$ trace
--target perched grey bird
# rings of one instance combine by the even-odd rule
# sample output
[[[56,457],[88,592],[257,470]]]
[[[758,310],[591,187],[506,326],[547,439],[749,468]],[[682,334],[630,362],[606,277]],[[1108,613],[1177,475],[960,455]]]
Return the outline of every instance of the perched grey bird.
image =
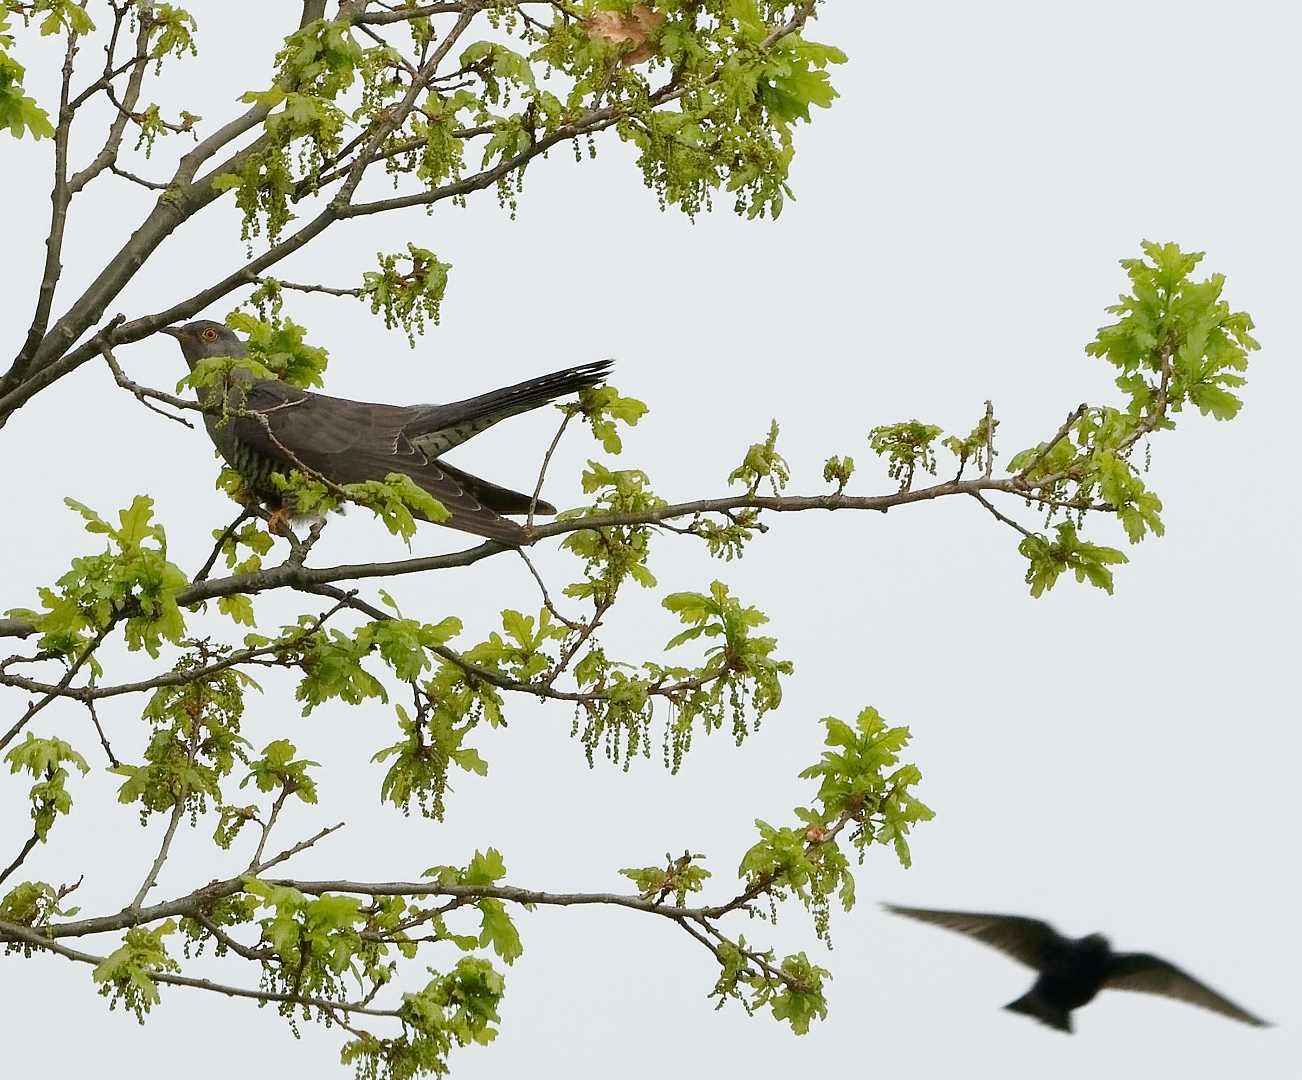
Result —
[[[890,912],[957,931],[994,947],[1040,973],[1031,990],[1004,1008],[1031,1016],[1054,1029],[1072,1032],[1071,1011],[1090,1002],[1101,989],[1118,989],[1161,995],[1191,1003],[1254,1026],[1270,1026],[1168,962],[1145,953],[1114,953],[1107,939],[1097,933],[1078,939],[1065,938],[1044,921],[1018,916],[911,908],[884,904]]]
[[[241,368],[231,371],[224,386],[205,389],[202,402],[220,404],[225,394],[228,415],[205,414],[205,425],[220,454],[244,478],[252,494],[283,518],[294,512],[269,480],[270,473],[303,469],[338,485],[383,479],[388,473],[404,473],[451,512],[447,526],[510,544],[522,543],[522,526],[499,515],[529,513],[531,496],[493,484],[440,461],[439,456],[503,419],[544,405],[557,398],[603,382],[612,365],[610,359],[559,371],[458,402],[404,406],[360,402],[307,392],[278,380],[258,380]],[[190,369],[208,357],[246,357],[245,343],[223,324],[204,320],[162,330],[177,339]],[[534,512],[554,515],[555,507],[539,499]]]

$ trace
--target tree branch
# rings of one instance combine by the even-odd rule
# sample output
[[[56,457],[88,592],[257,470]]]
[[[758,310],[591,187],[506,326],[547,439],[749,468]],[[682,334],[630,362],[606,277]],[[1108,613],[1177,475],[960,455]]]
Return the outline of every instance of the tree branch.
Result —
[[[744,509],[768,510],[779,514],[814,510],[850,510],[888,512],[890,508],[952,496],[996,492],[1073,509],[1104,511],[1110,509],[1100,503],[1083,506],[1037,495],[1042,482],[1029,484],[1017,477],[968,479],[950,480],[908,491],[875,496],[848,496],[840,492],[814,496],[768,496],[742,494],[666,505],[632,513],[594,515],[561,519],[528,530],[528,543],[577,531],[619,527],[658,526],[673,519],[707,513],[727,513]],[[250,595],[283,588],[311,592],[334,582],[398,576],[467,566],[516,548],[490,539],[474,547],[451,553],[403,560],[313,568],[288,562],[245,574],[195,582],[178,594],[177,603],[185,608],[219,597],[239,594]],[[0,636],[26,636],[35,630],[27,619],[0,620]],[[40,685],[16,676],[0,676],[0,683],[29,688]]]
[[[352,16],[351,22],[356,25],[381,25],[444,14],[460,13],[465,6],[463,2],[446,2],[378,11],[362,11]]]
[[[176,797],[176,801],[162,842],[158,854],[135,897],[127,907],[131,910],[138,910],[149,892],[156,883],[158,875],[170,852],[170,847],[181,818],[185,811],[185,802],[189,793],[188,789],[183,787]],[[190,757],[192,766],[194,756],[192,747]]]
[[[1061,441],[1068,436],[1074,423],[1088,411],[1088,403],[1082,403],[1074,410],[1068,416],[1050,441],[1044,445],[1029,464],[1017,474],[1017,478],[1024,481],[1048,456]]]
[[[66,351],[103,315],[106,308],[168,236],[181,224],[222,195],[211,182],[223,172],[237,171],[245,158],[261,146],[263,135],[198,180],[193,179],[200,166],[225,146],[265,120],[271,106],[257,104],[240,117],[223,126],[181,158],[166,195],[158,201],[145,220],[66,313],[31,349],[26,344],[0,382],[0,428],[14,411],[39,392],[97,354],[97,346],[91,341],[70,352]],[[147,336],[174,319],[149,317],[119,327],[106,337],[111,345],[124,344]]]
[[[534,526],[534,516],[549,465],[570,420],[575,413],[570,409],[566,409],[563,418],[555,435],[544,456],[537,481],[530,501],[526,524],[527,529]]]
[[[233,538],[237,529],[247,520],[257,516],[257,512],[246,505],[242,509],[239,515],[226,528],[219,537],[208,558],[193,580],[197,584],[206,580],[227,541]]]
[[[74,195],[102,172],[116,163],[126,125],[137,105],[143,80],[148,64],[148,40],[152,22],[149,9],[144,9],[139,13],[135,56],[127,66],[131,68],[127,87],[119,103],[112,94],[112,49],[108,53],[104,77],[95,85],[110,97],[118,111],[111,125],[105,144],[97,156],[88,166],[73,177],[69,184],[69,192]],[[114,28],[114,41],[126,10],[115,11],[117,23]]]
[[[1028,539],[1034,535],[1013,519],[1003,514],[981,494],[974,492],[972,496],[999,521],[1011,527]]]
[[[533,141],[525,150],[461,181],[426,192],[357,204],[350,202],[366,170],[382,153],[382,142],[408,117],[419,96],[436,75],[437,67],[483,7],[483,0],[467,0],[445,11],[460,15],[413,80],[402,102],[384,111],[369,133],[366,144],[349,167],[340,190],[323,212],[294,234],[221,281],[162,312],[125,323],[108,338],[111,346],[137,340],[176,320],[189,318],[230,292],[257,279],[261,272],[304,246],[337,220],[371,215],[408,206],[429,205],[488,187],[517,171],[560,142],[602,130],[632,115],[626,107],[606,107]],[[219,130],[182,158],[167,192],[136,232],[62,318],[33,347],[25,347],[0,383],[0,425],[30,398],[89,359],[95,351],[84,345],[72,350],[75,341],[91,327],[152,253],[180,225],[221,195],[211,183],[221,173],[238,172],[243,162],[265,144],[264,134],[200,180],[193,179],[199,166],[225,145],[265,120],[272,106],[258,105]],[[638,109],[652,109],[680,98],[688,89],[672,82],[652,93]],[[766,46],[798,28],[814,9],[807,4],[791,21],[768,36]],[[366,14],[364,10],[340,13],[346,19]]]
[[[109,163],[108,168],[111,173],[152,191],[166,191],[170,186],[169,184],[145,180],[145,179],[120,168],[115,163]]]
[[[21,866],[40,838],[38,833],[34,831],[32,835],[26,842],[15,859],[0,875],[0,883],[4,882],[13,872]]]
[[[101,340],[100,351],[105,359],[118,386],[131,392],[142,405],[162,416],[193,430],[193,425],[188,420],[165,411],[152,404],[149,398],[166,401],[176,407],[203,412],[205,408],[197,403],[142,386],[129,379],[118,364],[107,341]]]
[[[116,768],[120,763],[116,758],[98,717],[94,700],[84,702],[90,715],[102,746],[108,758],[111,768]]]
[[[59,683],[49,688],[38,702],[31,704],[23,715],[0,740],[0,750],[4,749],[43,708],[58,697],[65,696],[72,679],[103,641],[107,635],[117,623],[118,619],[114,617],[96,636],[69,668]],[[16,677],[5,675],[5,681]]]
[[[60,106],[54,144],[54,180],[50,197],[52,204],[51,224],[46,240],[46,257],[33,318],[20,357],[30,355],[37,347],[47,328],[56,288],[62,272],[61,258],[68,208],[72,195],[67,179],[69,134],[75,113],[70,104],[70,85],[74,70],[77,35],[70,32],[67,39],[60,94]]]
[[[359,298],[362,294],[361,288],[342,289],[313,284],[299,284],[275,279],[278,286],[282,288],[309,293],[319,292],[335,296]],[[259,277],[254,280],[260,285],[269,279],[264,277]]]
[[[291,790],[286,786],[282,786],[281,792],[274,802],[266,823],[260,823],[261,829],[261,835],[255,852],[249,863],[248,872],[253,874],[259,865],[268,839],[283,806]]]
[[[258,989],[248,989],[160,971],[150,970],[148,977],[156,982],[205,990],[227,996],[246,998],[267,1002],[283,1002],[317,1008],[384,1017],[400,1017],[399,1010],[387,1010],[359,1004],[322,999],[289,993]],[[46,936],[39,930],[19,924],[0,920],[0,939],[45,950],[78,962],[98,966],[107,958],[67,947]]]
[[[788,22],[774,29],[760,44],[760,49],[765,50],[769,49],[781,39],[802,28],[805,22],[814,14],[818,0],[806,0],[805,4],[792,17]]]
[[[299,29],[303,29],[311,23],[320,20],[325,17],[326,0],[303,0],[302,11],[300,19]]]
[[[338,601],[330,610],[319,616],[293,638],[259,647],[239,650],[205,667],[171,671],[139,682],[107,686],[94,685],[70,687],[68,675],[58,684],[50,684],[8,673],[0,673],[0,685],[12,687],[46,695],[49,700],[59,697],[90,703],[107,698],[148,691],[166,686],[184,685],[206,681],[220,673],[240,665],[259,662],[260,658],[293,651],[338,612],[353,605],[354,593],[328,586],[321,586],[319,591],[330,595]],[[13,738],[27,721],[48,702],[44,700],[31,708],[28,713],[0,742],[0,750]],[[379,612],[379,617],[388,618],[387,613]]]

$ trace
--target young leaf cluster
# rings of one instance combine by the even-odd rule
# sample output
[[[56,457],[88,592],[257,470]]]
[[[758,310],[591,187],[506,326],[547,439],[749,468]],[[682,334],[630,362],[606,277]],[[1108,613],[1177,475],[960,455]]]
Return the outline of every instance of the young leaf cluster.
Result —
[[[29,730],[24,741],[16,744],[9,750],[4,759],[10,766],[10,774],[27,771],[36,781],[29,791],[35,838],[44,844],[57,815],[67,815],[72,807],[72,798],[65,785],[70,775],[64,764],[72,764],[83,776],[91,769],[82,755],[60,738],[37,738]]]
[[[111,1011],[120,1003],[143,1025],[145,1015],[161,1000],[154,975],[159,972],[177,972],[181,966],[170,956],[162,939],[176,931],[177,923],[171,918],[153,929],[138,925],[127,930],[122,945],[94,968],[93,978],[100,986],[100,994],[108,998]]]
[[[185,809],[195,818],[206,811],[210,799],[217,806],[224,802],[220,782],[231,773],[237,761],[248,763],[247,742],[240,734],[245,688],[253,683],[243,671],[227,667],[199,678],[157,688],[142,714],[152,729],[141,766],[118,762],[110,770],[126,778],[119,788],[118,801],[124,804],[139,802],[142,825],[153,814]],[[205,642],[196,642],[177,662],[174,671],[183,676],[193,670],[210,668],[212,661],[223,654]]]
[[[817,934],[826,940],[829,933],[829,900],[835,894],[847,912],[854,903],[854,880],[839,838],[843,829],[850,828],[848,839],[862,861],[866,847],[874,843],[893,846],[901,865],[911,865],[907,836],[913,824],[931,819],[934,813],[911,793],[922,777],[915,765],[898,766],[898,752],[909,743],[908,728],[889,728],[874,708],[867,707],[859,715],[853,727],[833,717],[825,718],[827,751],[820,762],[801,773],[802,778],[822,781],[812,807],[796,809],[799,826],[775,827],[757,820],[760,839],[742,859],[740,872],[753,890],[766,892],[775,901],[792,894],[813,914]]]
[[[360,297],[369,302],[372,314],[383,313],[386,329],[402,325],[410,345],[415,348],[415,334],[424,332],[426,318],[437,326],[451,265],[438,260],[432,252],[409,242],[407,255],[377,253],[381,270],[364,273]],[[410,269],[401,273],[397,265],[400,259],[410,263]]]
[[[431,980],[421,991],[404,994],[399,1013],[403,1034],[393,1038],[381,1038],[366,1032],[344,1046],[340,1061],[355,1066],[358,1080],[402,1080],[425,1075],[442,1076],[448,1071],[447,1057],[453,1046],[486,1045],[497,1036],[498,1009],[506,988],[502,977],[486,959],[465,956],[445,975],[430,968]]]
[[[14,37],[8,32],[11,27],[8,10],[0,8],[0,128],[6,128],[14,138],[20,138],[28,131],[34,139],[51,138],[56,134],[47,112],[31,97],[26,94],[23,85],[27,69],[8,52],[14,47]]]
[[[167,559],[166,535],[161,524],[153,524],[153,499],[137,495],[129,508],[119,513],[119,526],[112,526],[91,509],[69,498],[64,501],[84,518],[86,532],[109,537],[109,547],[103,554],[74,558],[71,569],[57,581],[55,589],[44,587],[38,591],[45,610],[15,609],[7,614],[29,619],[41,634],[41,650],[66,657],[77,654],[119,622],[123,623],[126,643],[131,651],[143,649],[156,659],[164,641],[178,644],[185,635],[185,619],[175,599],[188,582],[184,573]],[[93,671],[99,670],[93,655],[89,660]]]
[[[688,894],[700,892],[712,874],[697,862],[705,857],[686,852],[676,859],[667,852],[665,866],[620,869],[620,874],[632,880],[642,900],[654,900],[659,904],[673,894],[675,907],[684,907]]]
[[[932,444],[943,431],[938,427],[914,421],[876,427],[869,434],[869,444],[874,453],[887,458],[889,478],[900,481],[900,491],[907,491],[911,489],[916,470],[920,467],[934,476],[936,469],[936,458]]]

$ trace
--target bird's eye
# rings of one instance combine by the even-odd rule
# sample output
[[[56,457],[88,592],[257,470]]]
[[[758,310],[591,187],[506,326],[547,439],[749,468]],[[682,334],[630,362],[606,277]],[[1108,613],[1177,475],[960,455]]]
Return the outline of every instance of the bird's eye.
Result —
[[[218,335],[216,330],[210,327],[203,331],[202,336],[205,341],[212,342],[217,340]]]

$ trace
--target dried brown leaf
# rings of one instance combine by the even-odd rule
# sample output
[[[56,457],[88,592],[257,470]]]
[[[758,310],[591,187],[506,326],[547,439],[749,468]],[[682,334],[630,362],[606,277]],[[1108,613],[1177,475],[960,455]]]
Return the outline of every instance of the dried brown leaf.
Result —
[[[584,21],[583,25],[591,40],[601,39],[614,46],[624,48],[621,63],[627,66],[642,63],[652,58],[656,52],[656,44],[649,38],[665,24],[667,17],[646,4],[633,4],[628,15],[617,11],[603,10],[595,12]]]

